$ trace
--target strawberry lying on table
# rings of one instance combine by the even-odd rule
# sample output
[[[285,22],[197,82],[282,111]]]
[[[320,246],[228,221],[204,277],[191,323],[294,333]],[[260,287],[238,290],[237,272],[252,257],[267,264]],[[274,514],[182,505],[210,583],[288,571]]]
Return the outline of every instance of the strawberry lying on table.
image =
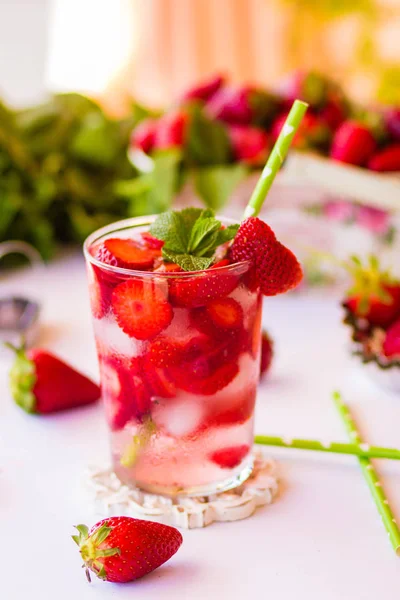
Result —
[[[16,353],[15,361],[10,372],[10,384],[12,395],[16,403],[24,410],[29,413],[46,414],[94,403],[100,398],[100,389],[98,385],[54,355],[41,348],[37,348],[26,351],[23,347],[17,348],[7,344]]]
[[[123,516],[105,519],[94,525],[90,530],[84,525],[77,525],[78,535],[71,536],[79,547],[88,579],[90,582],[90,571],[103,580],[116,583],[124,583],[135,580],[151,572],[169,560],[178,550],[182,543],[182,536],[178,530],[173,527],[154,522],[141,520]]]

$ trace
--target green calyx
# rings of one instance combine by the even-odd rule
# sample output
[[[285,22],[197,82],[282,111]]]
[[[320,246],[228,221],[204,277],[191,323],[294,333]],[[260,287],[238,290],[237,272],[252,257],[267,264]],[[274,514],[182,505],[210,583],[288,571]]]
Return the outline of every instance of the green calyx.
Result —
[[[109,557],[122,553],[118,547],[112,548],[100,548],[112,530],[105,521],[101,526],[90,535],[87,526],[82,524],[75,526],[80,535],[73,535],[72,538],[79,547],[81,556],[83,560],[87,578],[90,582],[90,575],[89,570],[95,573],[100,579],[106,580],[107,575],[105,570],[103,560],[98,560]]]
[[[184,271],[192,271],[203,270],[212,265],[215,260],[215,252],[218,247],[228,242],[234,238],[240,225],[231,225],[223,229],[220,221],[215,218],[214,212],[210,209],[187,208],[180,211],[169,211],[161,214],[150,227],[150,233],[155,237],[165,242],[162,251],[164,260],[178,264]]]
[[[4,344],[15,353],[15,360],[10,371],[10,387],[12,396],[16,403],[24,410],[29,413],[36,413],[36,399],[33,392],[33,389],[36,382],[36,370],[34,362],[27,357],[24,344],[18,348],[9,343]]]
[[[356,256],[352,256],[349,263],[346,263],[345,267],[353,279],[353,285],[347,292],[347,298],[356,297],[358,301],[357,308],[358,313],[362,315],[367,313],[372,299],[378,299],[384,304],[388,305],[392,304],[393,299],[386,289],[387,285],[400,285],[400,282],[393,277],[388,270],[382,270],[378,259],[375,255],[370,255],[366,265],[363,265],[360,259]]]

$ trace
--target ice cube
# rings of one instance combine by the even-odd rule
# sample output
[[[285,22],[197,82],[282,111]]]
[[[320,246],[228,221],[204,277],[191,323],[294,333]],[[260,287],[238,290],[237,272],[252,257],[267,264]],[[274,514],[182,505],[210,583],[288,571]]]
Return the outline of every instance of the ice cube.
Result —
[[[142,342],[134,339],[125,334],[115,321],[113,317],[106,317],[106,318],[94,320],[94,331],[100,345],[102,347],[108,352],[112,352],[122,356],[131,357],[141,354]]]
[[[206,411],[206,407],[201,398],[185,393],[184,396],[171,399],[159,400],[154,406],[152,410],[152,417],[155,422],[157,427],[169,435],[176,437],[186,437],[196,432],[200,427],[205,417]]]

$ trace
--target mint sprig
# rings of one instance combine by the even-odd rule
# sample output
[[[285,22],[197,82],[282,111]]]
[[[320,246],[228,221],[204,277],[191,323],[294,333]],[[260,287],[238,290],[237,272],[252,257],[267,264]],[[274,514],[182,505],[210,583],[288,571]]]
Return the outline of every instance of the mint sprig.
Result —
[[[239,227],[235,224],[222,229],[222,222],[216,219],[212,209],[187,208],[180,211],[169,211],[161,214],[150,227],[150,233],[155,237],[165,242],[162,250],[164,261],[176,263],[185,271],[203,270],[212,265],[215,260],[215,252],[217,248],[233,239]]]

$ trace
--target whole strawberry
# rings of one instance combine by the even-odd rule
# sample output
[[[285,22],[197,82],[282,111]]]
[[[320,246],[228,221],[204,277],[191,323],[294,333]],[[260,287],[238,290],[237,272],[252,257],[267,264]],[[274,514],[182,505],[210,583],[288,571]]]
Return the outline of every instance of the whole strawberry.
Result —
[[[396,320],[400,315],[400,281],[396,279],[387,271],[382,270],[376,257],[371,256],[365,267],[357,257],[353,257],[352,262],[347,268],[351,275],[353,280],[353,284],[347,295],[343,304],[349,314],[356,318],[361,318],[367,322],[368,326],[386,328]]]
[[[387,146],[383,149],[373,154],[370,158],[367,165],[370,170],[381,172],[400,172],[400,142],[394,143]]]
[[[376,142],[372,133],[364,124],[353,120],[347,120],[338,128],[334,136],[330,152],[330,157],[334,159],[342,162],[359,166],[364,166],[373,154],[376,147]]]
[[[262,332],[261,345],[261,352],[260,375],[261,379],[269,370],[273,359],[274,351],[273,344],[273,340],[265,330]]]
[[[135,580],[151,572],[169,560],[177,551],[182,543],[182,536],[178,530],[169,526],[154,522],[141,520],[123,516],[105,519],[94,525],[90,530],[84,525],[77,525],[78,535],[71,536],[79,547],[89,582],[91,570],[99,578],[109,582],[124,583]]]
[[[272,296],[289,291],[299,284],[303,275],[301,267],[293,253],[278,241],[271,228],[257,217],[250,217],[241,223],[231,248],[231,254],[234,261],[250,261],[262,293],[267,296]]]
[[[264,163],[268,154],[269,142],[268,136],[263,129],[256,127],[233,125],[235,126],[230,126],[228,130],[235,160],[237,160],[252,165],[258,165]]]
[[[100,398],[100,390],[99,386],[54,355],[40,348],[32,349],[26,352],[24,348],[16,348],[7,344],[16,354],[15,362],[10,371],[10,384],[12,395],[16,403],[28,413],[47,414],[93,403]]]

